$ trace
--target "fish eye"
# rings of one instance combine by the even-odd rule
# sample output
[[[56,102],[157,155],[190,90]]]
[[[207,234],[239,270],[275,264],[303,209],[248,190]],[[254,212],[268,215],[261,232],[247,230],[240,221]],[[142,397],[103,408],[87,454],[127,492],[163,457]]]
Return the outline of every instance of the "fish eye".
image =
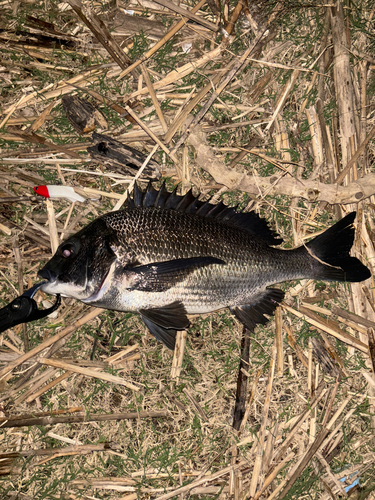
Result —
[[[67,244],[61,248],[61,254],[64,258],[68,258],[72,255],[74,254],[74,249],[73,245],[69,244]]]

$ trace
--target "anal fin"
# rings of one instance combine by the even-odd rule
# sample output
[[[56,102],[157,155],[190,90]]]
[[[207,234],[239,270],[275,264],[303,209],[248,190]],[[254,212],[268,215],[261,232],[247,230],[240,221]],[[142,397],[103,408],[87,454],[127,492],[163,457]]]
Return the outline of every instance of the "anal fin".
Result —
[[[254,301],[250,304],[246,304],[229,308],[239,321],[247,327],[250,331],[254,331],[257,324],[265,324],[269,321],[263,314],[273,315],[276,308],[283,299],[285,294],[282,290],[270,288],[268,288],[263,292],[254,297]]]

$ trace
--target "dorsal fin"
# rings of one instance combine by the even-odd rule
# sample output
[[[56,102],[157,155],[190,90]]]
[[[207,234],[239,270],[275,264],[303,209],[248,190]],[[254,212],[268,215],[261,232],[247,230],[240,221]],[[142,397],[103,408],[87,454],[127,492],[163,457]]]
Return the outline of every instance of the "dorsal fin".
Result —
[[[168,191],[163,183],[159,190],[154,189],[150,181],[145,191],[142,191],[139,186],[135,182],[133,198],[129,198],[128,203],[129,208],[142,207],[142,208],[155,207],[199,215],[199,216],[216,220],[228,225],[242,229],[257,237],[261,238],[270,245],[279,245],[283,240],[272,230],[268,226],[267,222],[254,212],[238,212],[235,208],[226,206],[222,201],[215,205],[208,201],[204,202],[195,197],[190,189],[184,196],[176,194],[177,187],[172,193]]]

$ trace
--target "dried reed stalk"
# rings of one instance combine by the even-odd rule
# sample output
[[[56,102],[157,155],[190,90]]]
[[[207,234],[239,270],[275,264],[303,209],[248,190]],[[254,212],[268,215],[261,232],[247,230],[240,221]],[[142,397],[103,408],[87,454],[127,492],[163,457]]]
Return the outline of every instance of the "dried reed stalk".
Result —
[[[204,421],[208,422],[208,417],[198,402],[195,398],[186,387],[183,390],[184,393],[193,405],[200,416]]]
[[[48,230],[50,238],[51,244],[52,254],[54,255],[59,245],[59,240],[57,227],[54,208],[52,200],[51,200],[47,198],[45,201],[47,210],[48,220]]]
[[[337,390],[338,384],[337,382],[333,391],[332,390],[330,401],[322,424],[322,428],[318,435],[298,463],[294,468],[292,472],[289,476],[288,480],[279,498],[281,500],[285,497],[292,487],[295,482],[301,474],[304,469],[322,445],[324,440],[328,434],[331,426],[330,425],[326,425]]]
[[[224,468],[217,472],[209,475],[207,475],[202,478],[196,480],[189,484],[173,490],[173,491],[165,494],[156,498],[155,500],[167,500],[182,493],[188,492],[194,488],[207,482],[207,483],[216,480],[224,475],[229,474],[233,471],[239,469],[245,465],[245,461],[240,461],[238,464]]]
[[[186,344],[187,332],[185,331],[177,331],[176,338],[176,343],[173,356],[172,363],[171,372],[170,376],[173,378],[179,379],[182,369],[182,365],[185,348]]]
[[[322,318],[313,317],[313,312],[306,310],[302,312],[290,307],[285,304],[280,305],[286,310],[299,318],[303,318],[309,323],[331,335],[365,353],[369,352],[368,351],[368,347],[362,342],[343,330],[337,327],[326,325],[327,321]]]
[[[152,83],[148,73],[147,69],[143,63],[140,66],[142,74],[144,79],[153,103],[154,104],[157,115],[160,121],[164,131],[164,133],[166,133],[168,129],[163,113],[159,104],[159,102],[156,96],[155,90]]]
[[[72,375],[72,372],[65,372],[54,379],[43,387],[29,395],[26,399],[26,403],[30,403],[39,397],[46,392],[60,383],[64,380],[68,378]]]
[[[184,9],[173,3],[166,0],[153,0],[157,3],[169,9],[182,15],[182,16],[194,21],[199,24],[212,31],[215,32],[219,31],[219,26],[195,14]]]
[[[277,356],[277,376],[282,378],[284,369],[284,353],[283,349],[282,322],[281,308],[277,306],[275,313],[275,336]]]
[[[170,416],[168,411],[163,411],[155,412],[153,411],[147,411],[143,412],[130,412],[107,414],[75,415],[56,417],[47,416],[45,417],[34,417],[15,420],[9,420],[2,423],[1,427],[5,428],[41,425],[54,425],[58,423],[69,423],[94,422],[129,419],[148,418],[165,418]]]
[[[249,48],[237,59],[229,64],[226,70],[226,73],[210,97],[195,116],[185,131],[170,152],[174,154],[177,150],[185,141],[194,128],[200,121],[207,112],[213,103],[219,96],[240,69],[243,66],[247,59],[261,41],[264,35],[262,31],[251,43]]]
[[[141,56],[139,60],[135,62],[120,74],[119,79],[123,78],[125,76],[143,62],[144,62],[148,59],[155,53],[171,38],[182,28],[185,26],[185,20],[180,21],[158,42],[147,52]],[[200,0],[196,6],[191,9],[191,13],[195,14],[206,2],[206,0]]]
[[[251,338],[250,335],[250,331],[245,327],[243,327],[241,345],[241,352],[239,368],[237,379],[236,397],[235,401],[233,421],[232,427],[238,431],[240,428],[245,414],[246,408],[247,386],[247,382],[249,375],[248,371],[249,365],[249,354]]]
[[[82,367],[78,365],[69,364],[57,359],[52,359],[40,358],[40,363],[59,368],[63,369],[70,372],[77,373],[87,376],[110,382],[115,384],[122,385],[136,392],[140,391],[140,387],[127,381],[120,377],[116,376],[103,372],[96,371],[91,369]]]
[[[132,62],[111,34],[105,24],[96,14],[92,9],[88,9],[80,0],[67,0],[70,5],[82,21],[84,22],[104,48],[121,68],[122,69],[128,68]],[[137,79],[138,73],[132,70],[133,74]]]
[[[256,492],[260,474],[262,462],[264,441],[269,409],[274,375],[275,367],[276,350],[274,349],[273,355],[270,361],[270,365],[267,389],[266,390],[265,399],[262,414],[262,420],[260,429],[258,435],[258,439],[257,448],[254,465],[251,481],[249,492],[253,498]]]

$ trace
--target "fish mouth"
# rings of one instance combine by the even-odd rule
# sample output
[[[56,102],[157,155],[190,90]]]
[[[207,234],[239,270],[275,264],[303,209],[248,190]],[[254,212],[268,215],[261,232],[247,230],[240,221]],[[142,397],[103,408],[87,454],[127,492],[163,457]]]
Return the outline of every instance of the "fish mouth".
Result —
[[[114,267],[113,263],[108,269],[104,275],[100,284],[96,291],[88,297],[84,299],[80,299],[85,303],[89,303],[98,302],[104,295],[108,290],[110,285],[111,278],[113,274]]]
[[[87,285],[87,277],[85,284],[82,286],[72,283],[61,281],[57,273],[48,269],[44,268],[37,272],[39,276],[47,280],[40,288],[44,293],[55,295],[59,294],[64,297],[68,297],[75,298],[81,300],[81,294],[85,292]]]
[[[57,281],[58,275],[54,272],[44,268],[37,272],[38,276],[39,276],[47,280],[48,280],[49,283],[53,283]]]

